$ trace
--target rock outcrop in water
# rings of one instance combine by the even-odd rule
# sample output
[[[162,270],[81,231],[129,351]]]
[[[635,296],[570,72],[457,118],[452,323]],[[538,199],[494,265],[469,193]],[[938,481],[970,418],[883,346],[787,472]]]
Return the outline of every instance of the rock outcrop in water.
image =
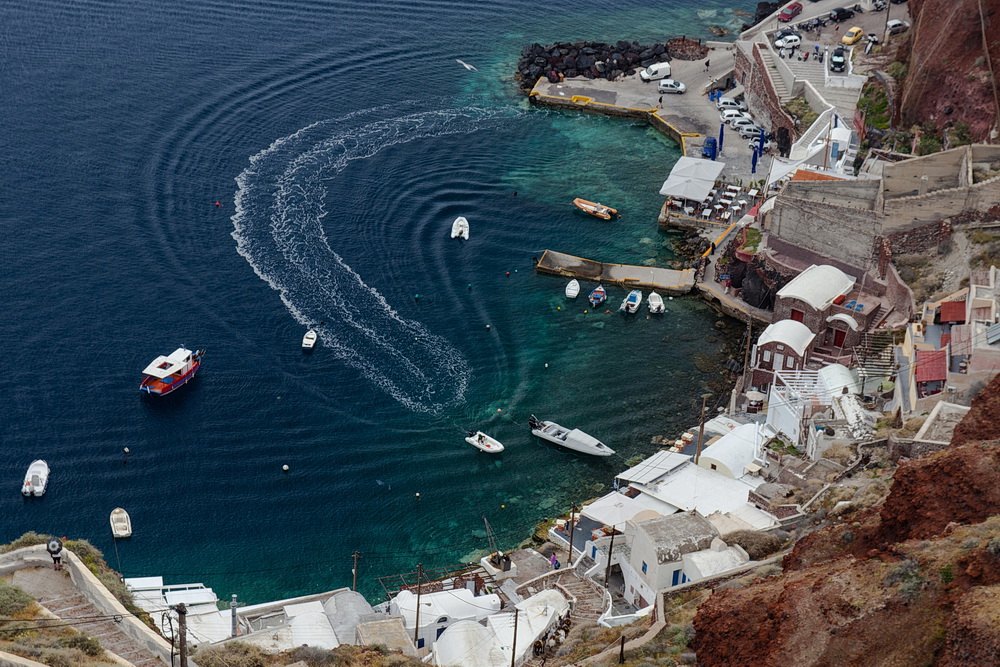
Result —
[[[697,60],[707,56],[708,48],[699,41],[682,37],[651,45],[642,45],[637,42],[619,41],[613,44],[581,41],[573,43],[561,42],[546,46],[535,43],[522,50],[515,77],[524,91],[530,90],[541,76],[548,76],[553,82],[561,78],[582,77],[588,79],[599,79],[614,80],[620,77],[634,75],[638,70],[659,62],[668,62],[675,58],[681,60]]]

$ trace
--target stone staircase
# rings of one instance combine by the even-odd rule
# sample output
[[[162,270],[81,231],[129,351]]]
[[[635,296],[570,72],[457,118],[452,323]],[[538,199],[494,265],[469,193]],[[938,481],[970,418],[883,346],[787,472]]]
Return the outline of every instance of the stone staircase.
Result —
[[[114,653],[133,665],[140,667],[163,667],[164,663],[122,631],[113,618],[102,618],[108,615],[100,611],[85,599],[83,595],[70,585],[66,585],[64,590],[56,592],[49,588],[44,595],[36,595],[37,602],[60,618],[71,623],[74,628],[87,635],[96,638],[104,649]],[[20,575],[26,574],[24,570],[19,570],[14,577],[16,586]],[[47,574],[62,578],[60,574],[49,572]]]
[[[762,48],[759,52],[761,59],[765,66],[765,69],[779,99],[783,102],[790,98],[790,94],[781,77],[777,75],[775,60],[773,52]]]

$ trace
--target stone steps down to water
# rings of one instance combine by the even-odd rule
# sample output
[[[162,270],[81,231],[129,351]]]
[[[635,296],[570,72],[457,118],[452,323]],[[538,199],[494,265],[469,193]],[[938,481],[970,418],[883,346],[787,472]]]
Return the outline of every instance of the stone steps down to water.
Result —
[[[696,60],[706,57],[709,49],[698,40],[676,38],[664,43],[641,45],[637,42],[619,41],[613,44],[583,41],[573,43],[561,42],[546,46],[535,43],[523,49],[517,67],[516,77],[525,91],[531,90],[538,78],[544,75],[554,82],[561,76],[568,78],[578,77],[613,80],[623,76],[634,75],[638,69],[660,62],[668,62],[675,58],[682,60]]]

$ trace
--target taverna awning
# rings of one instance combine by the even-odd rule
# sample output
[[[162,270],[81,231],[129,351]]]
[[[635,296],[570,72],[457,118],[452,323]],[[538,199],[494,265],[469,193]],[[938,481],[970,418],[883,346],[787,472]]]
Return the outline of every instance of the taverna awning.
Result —
[[[672,169],[667,179],[661,187],[659,194],[664,196],[677,197],[697,201],[704,201],[715,186],[715,182],[719,177],[726,164],[720,162],[684,156],[679,159]]]
[[[581,514],[603,525],[614,526],[622,524],[631,519],[637,514],[648,509],[645,505],[631,498],[620,493],[613,492],[603,497],[591,504],[582,508]]]

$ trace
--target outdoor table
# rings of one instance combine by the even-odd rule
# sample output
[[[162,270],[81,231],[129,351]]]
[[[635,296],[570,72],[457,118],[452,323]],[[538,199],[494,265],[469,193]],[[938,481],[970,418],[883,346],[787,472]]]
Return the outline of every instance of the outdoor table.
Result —
[[[722,204],[715,204],[714,207],[717,211],[722,209],[726,207]]]
[[[739,199],[738,202],[741,207],[743,207],[747,206],[748,202],[746,199]]]
[[[724,197],[719,200],[721,204],[723,204],[727,206],[731,204],[733,200],[732,198],[731,198]]]
[[[732,185],[729,185],[726,187],[727,191],[735,192],[739,192],[741,187]]]
[[[752,198],[757,196],[760,192],[756,189],[752,189],[748,191],[748,195]]]
[[[692,215],[694,212],[694,207],[690,206],[686,206],[685,205],[684,210],[687,215]]]
[[[732,211],[726,211],[722,214],[721,218],[722,220],[727,221],[731,218],[732,214]]]
[[[712,210],[711,208],[707,208],[702,211],[702,217],[707,220],[710,216],[712,214]]]

